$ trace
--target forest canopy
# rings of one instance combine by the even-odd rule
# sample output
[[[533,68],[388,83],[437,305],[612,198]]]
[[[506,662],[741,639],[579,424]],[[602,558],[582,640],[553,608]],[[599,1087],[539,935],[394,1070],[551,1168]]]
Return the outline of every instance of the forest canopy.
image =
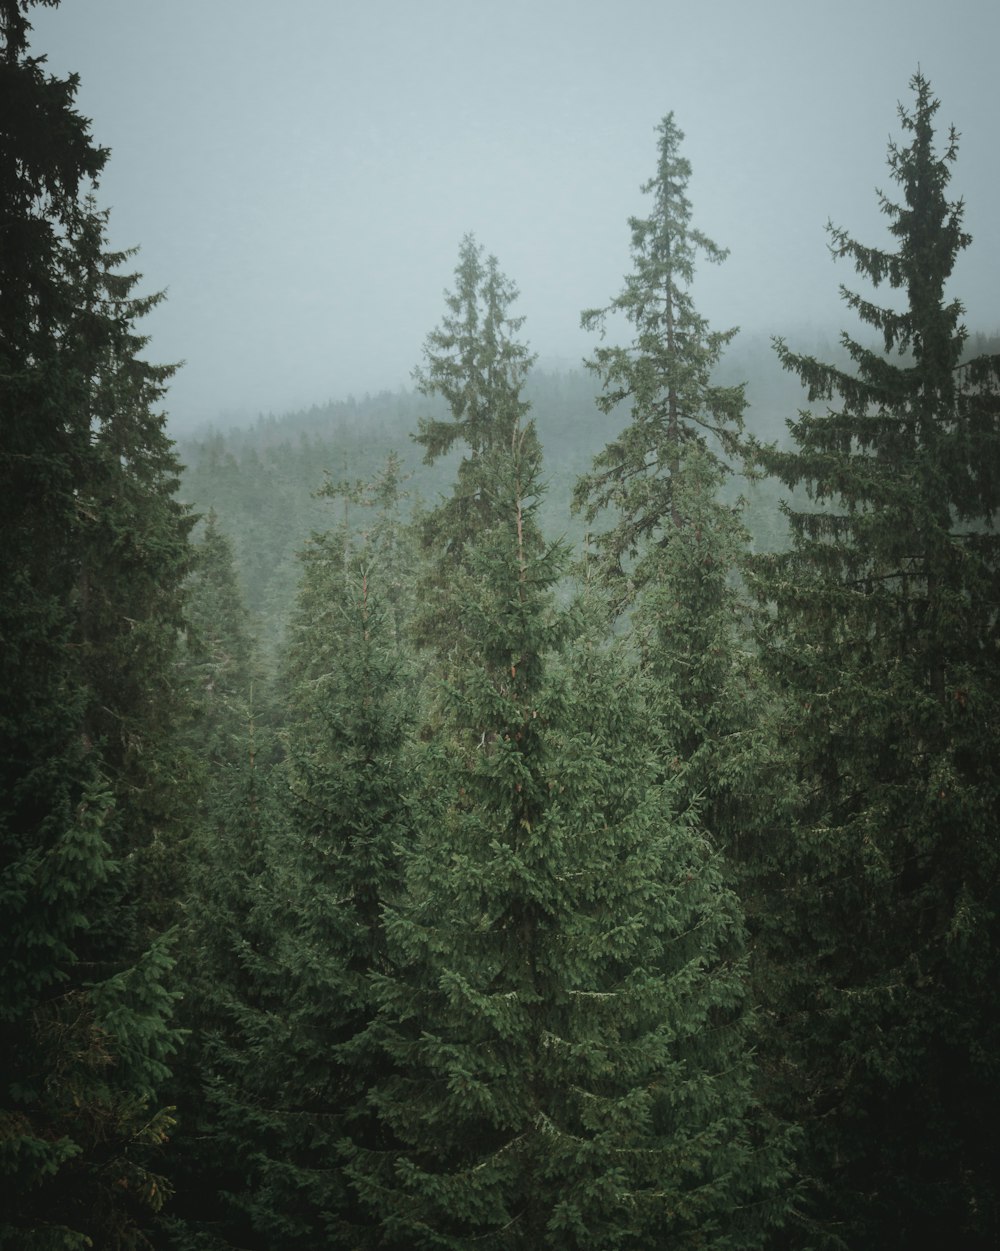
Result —
[[[538,370],[514,281],[473,234],[466,234],[409,392],[345,402],[173,445],[164,413],[173,366],[149,363],[144,319],[156,305],[97,199],[108,156],[75,106],[77,79],[54,76],[29,45],[31,0],[0,0],[0,509],[2,1038],[0,1042],[0,1248],[182,1251],[457,1248],[991,1248],[997,1242],[1000,725],[1000,344],[967,331],[949,279],[971,240],[948,182],[960,148],[925,77],[914,74],[887,153],[886,242],[872,246],[831,225],[848,327],[836,346],[775,340],[769,358],[697,312],[697,269],[728,254],[697,227],[683,130],[671,112],[654,128],[650,176],[622,235],[629,262],[620,291],[581,315],[596,339],[584,373]]]

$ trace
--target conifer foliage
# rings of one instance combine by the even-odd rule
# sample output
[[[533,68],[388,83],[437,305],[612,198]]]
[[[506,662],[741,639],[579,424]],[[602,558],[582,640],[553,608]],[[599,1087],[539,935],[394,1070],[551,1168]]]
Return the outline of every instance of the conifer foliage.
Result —
[[[152,307],[91,194],[107,159],[74,107],[76,79],[50,76],[27,43],[33,0],[0,0],[0,1002],[0,1251],[222,1251],[472,1251],[605,1251],[996,1247],[1000,1236],[1000,950],[1000,355],[970,356],[951,272],[970,239],[948,186],[958,135],[935,133],[938,104],[919,72],[888,162],[899,199],[879,193],[891,241],[874,248],[831,226],[832,249],[865,284],[843,298],[881,347],[844,334],[845,366],[775,346],[809,397],[783,449],[745,438],[743,386],[719,386],[716,370],[735,330],[712,331],[691,298],[695,262],[726,255],[692,225],[682,134],[670,113],[660,122],[650,215],[630,220],[633,265],[620,294],[583,325],[630,327],[628,343],[594,350],[600,410],[621,423],[576,488],[575,504],[597,531],[584,594],[573,599],[566,549],[542,533],[542,448],[523,389],[535,358],[520,336],[516,288],[470,234],[415,381],[441,407],[415,434],[427,462],[456,465],[451,494],[404,524],[399,457],[372,483],[327,482],[344,520],[310,539],[277,682],[253,710],[261,673],[228,542],[210,513],[196,550],[160,405],[172,370],[145,361],[141,319]],[[719,499],[737,454],[790,488],[790,551],[748,558],[739,509]],[[173,1130],[172,1088],[183,1120],[174,1168],[159,1161]],[[787,1147],[799,1124],[804,1145],[793,1188]],[[186,948],[175,968],[169,929],[177,918]]]
[[[995,1245],[998,1215],[996,1177],[1000,1036],[997,961],[1000,674],[1000,542],[995,531],[1000,498],[1000,357],[982,357],[963,364],[962,306],[946,292],[954,262],[971,240],[962,225],[962,205],[946,198],[957,135],[935,136],[936,99],[919,73],[912,79],[913,106],[899,110],[906,143],[890,145],[888,165],[901,198],[880,197],[892,239],[891,248],[865,246],[831,226],[832,249],[872,285],[901,295],[892,306],[844,289],[846,304],[883,340],[884,352],[844,334],[854,371],[837,369],[776,344],[783,365],[798,374],[820,411],[805,411],[791,426],[791,449],[759,448],[760,463],[790,487],[803,487],[813,504],[789,509],[792,551],[756,562],[764,655],[795,716],[790,726],[804,798],[794,836],[774,847],[771,957],[779,970],[781,1031],[771,1042],[781,1089],[806,1119],[820,1218],[850,1246]]]
[[[737,506],[719,498],[743,433],[744,386],[718,386],[712,375],[736,329],[713,333],[695,308],[691,290],[698,256],[719,264],[728,254],[693,227],[687,189],[692,167],[681,154],[683,134],[670,113],[659,123],[656,174],[641,189],[654,200],[648,217],[630,219],[634,265],[620,294],[604,309],[583,313],[583,325],[605,331],[607,317],[623,316],[633,329],[633,339],[623,346],[600,345],[587,365],[603,384],[597,405],[612,418],[623,401],[629,404],[629,419],[595,459],[592,471],[577,482],[574,503],[598,529],[592,570],[610,594],[613,612],[631,611],[632,636],[652,682],[656,717],[688,803],[697,801],[709,829],[727,844],[746,843],[753,822],[777,800],[773,777],[782,755],[768,733],[770,720],[743,628],[744,611],[734,578],[750,542]]]
[[[448,500],[427,522],[436,537],[437,584],[453,625],[427,659],[436,668],[435,735],[418,760],[417,836],[404,861],[406,896],[385,912],[391,970],[376,979],[383,1046],[393,1068],[372,1094],[377,1113],[395,1141],[382,1149],[354,1146],[353,1181],[379,1221],[385,1245],[396,1247],[651,1247],[659,1244],[756,1246],[762,1223],[748,1216],[738,1234],[739,1209],[764,1196],[778,1175],[750,1150],[738,904],[721,880],[718,861],[697,831],[674,815],[652,754],[636,680],[616,651],[567,652],[573,618],[555,607],[553,590],[563,559],[537,532],[540,455],[533,427],[522,419],[517,372],[526,349],[486,336],[462,344],[469,386],[454,385],[453,417],[463,420],[463,397],[475,390],[482,406],[458,489],[477,475],[477,526]],[[490,259],[467,294],[466,324],[488,325],[497,264]],[[428,376],[456,377],[441,356],[453,348],[443,331],[428,339]],[[480,257],[466,239],[457,272]],[[496,427],[488,427],[493,409],[483,378],[496,387]]]
[[[599,346],[587,364],[603,383],[597,405],[609,415],[625,400],[630,404],[631,419],[595,460],[593,470],[576,484],[575,501],[593,522],[604,508],[614,510],[614,523],[595,538],[604,575],[616,583],[616,598],[622,608],[631,603],[637,590],[659,577],[661,549],[676,537],[672,532],[691,522],[699,536],[705,519],[694,515],[689,503],[706,492],[690,488],[707,479],[717,483],[727,470],[724,453],[734,451],[743,426],[744,387],[715,384],[711,373],[737,330],[712,331],[695,308],[690,288],[699,254],[712,263],[721,263],[729,254],[691,225],[691,205],[686,192],[692,169],[680,150],[684,135],[669,113],[659,125],[657,173],[641,189],[654,198],[650,217],[630,219],[634,268],[620,294],[605,308],[586,311],[581,318],[584,328],[604,330],[608,316],[622,315],[634,328],[634,340],[623,346]]]
[[[255,1185],[254,1198],[267,1209],[258,1161],[269,1158],[275,1141],[274,1093],[284,1080],[281,1057],[290,1040],[285,1018],[289,993],[286,934],[291,920],[281,847],[284,828],[268,740],[248,706],[242,737],[231,745],[229,759],[211,770],[212,801],[188,850],[191,872],[185,907],[182,1023],[190,1033],[174,1078],[179,1117],[177,1195],[163,1218],[163,1245],[181,1251],[267,1245],[248,1212],[248,1183]]]
[[[536,471],[541,449],[533,425],[521,425],[529,407],[520,392],[535,357],[516,335],[524,319],[513,315],[510,308],[518,293],[516,287],[500,270],[495,257],[486,255],[470,234],[463,239],[455,272],[455,290],[445,294],[447,312],[440,325],[428,336],[424,366],[413,373],[423,395],[442,397],[451,409],[448,419],[422,418],[416,440],[424,449],[426,463],[432,463],[458,445],[466,445],[451,494],[425,517],[420,528],[422,543],[430,559],[421,590],[421,605],[416,621],[418,638],[441,651],[449,646],[464,647],[464,635],[454,629],[451,575],[462,569],[464,545],[478,532],[491,526],[508,501],[499,498],[493,474],[518,439],[520,462]],[[537,536],[521,534],[531,544]]]
[[[165,985],[171,958],[159,937],[149,889],[150,866],[181,815],[173,782],[177,757],[169,726],[176,707],[171,678],[190,521],[173,497],[178,469],[157,408],[169,370],[141,360],[145,340],[135,325],[153,301],[134,296],[136,277],[118,272],[125,255],[108,252],[105,217],[85,195],[106,161],[73,105],[76,80],[51,77],[27,48],[29,4],[6,0],[0,6],[0,407],[5,425],[0,460],[0,679],[5,701],[0,720],[0,924],[3,928],[0,1165],[5,1200],[0,1215],[0,1245],[23,1248],[137,1245],[142,1209],[162,1203],[165,1184],[149,1167],[147,1148],[165,1138],[171,1120],[156,1103],[177,1038],[169,1023],[173,997]]]
[[[382,1074],[382,1056],[370,1034],[376,1011],[371,979],[389,967],[381,910],[400,896],[400,860],[411,838],[407,742],[411,725],[410,682],[391,607],[401,537],[396,516],[399,489],[398,462],[392,458],[377,483],[350,491],[356,501],[368,499],[378,511],[372,525],[353,535],[346,525],[314,537],[308,549],[288,668],[297,676],[290,693],[285,771],[290,852],[287,892],[298,902],[289,939],[285,1013],[291,1038],[273,1058],[283,1072],[277,1116],[281,1131],[277,1150],[264,1170],[270,1204],[283,1207],[285,1247],[322,1248],[332,1245],[377,1245],[371,1221],[346,1183],[344,1141],[376,1147],[384,1138],[367,1105],[368,1092]]]
[[[190,679],[200,698],[200,714],[194,734],[199,755],[216,763],[232,759],[232,740],[237,729],[245,726],[250,705],[255,673],[259,668],[242,590],[236,573],[232,541],[221,529],[215,510],[209,510],[200,539],[193,549],[192,571],[187,590],[185,650]]]
[[[202,1166],[170,1234],[175,1247],[229,1246],[280,1247],[284,1251],[318,1251],[331,1245],[369,1246],[375,1228],[348,1186],[342,1165],[344,1140],[375,1146],[381,1134],[365,1104],[382,1058],[368,1034],[375,1012],[369,977],[387,967],[380,906],[399,895],[398,860],[410,834],[404,751],[410,719],[406,702],[409,686],[393,614],[379,600],[384,585],[388,604],[406,597],[393,585],[403,540],[395,513],[399,493],[398,460],[393,457],[375,485],[330,483],[324,495],[347,497],[343,524],[313,535],[303,554],[303,576],[284,666],[284,758],[269,766],[266,735],[254,734],[246,758],[230,769],[232,803],[219,811],[200,852],[205,871],[192,893],[193,984],[197,995],[191,1023],[199,1032],[192,1064],[202,1100],[191,1109],[199,1131],[189,1147]],[[375,500],[374,523],[357,531],[349,523],[350,509]]]

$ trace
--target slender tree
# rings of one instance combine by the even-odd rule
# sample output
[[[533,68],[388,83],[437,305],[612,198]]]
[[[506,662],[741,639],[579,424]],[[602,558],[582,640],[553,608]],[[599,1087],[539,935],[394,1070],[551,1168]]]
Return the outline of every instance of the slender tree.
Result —
[[[263,678],[234,564],[233,547],[211,509],[192,553],[191,572],[186,589],[185,628],[179,673],[188,695],[188,713],[182,727],[188,755],[186,772],[197,798],[188,837],[175,849],[182,906],[176,978],[185,991],[176,1016],[186,1035],[167,1090],[177,1115],[170,1178],[176,1196],[159,1218],[156,1244],[181,1250],[214,1246],[233,1214],[221,1196],[233,1188],[236,1164],[228,1147],[220,1150],[205,1088],[215,1091],[213,1061],[230,1022],[231,986],[240,983],[245,948],[264,927],[260,897],[272,900],[269,845],[277,824],[269,771],[268,734],[259,724],[254,701]]]
[[[204,699],[203,726],[198,745],[200,753],[219,759],[227,759],[226,742],[230,728],[226,724],[235,712],[245,724],[244,711],[250,699],[256,669],[254,644],[242,591],[236,570],[232,542],[220,527],[217,514],[212,508],[206,517],[204,529],[194,549],[185,616],[186,634],[186,660],[192,672],[191,677]]]
[[[492,478],[496,448],[508,448],[515,437],[529,441],[528,454],[536,455],[538,444],[533,425],[521,426],[528,409],[520,391],[535,357],[516,336],[524,318],[512,316],[509,308],[518,295],[516,286],[500,272],[495,256],[486,256],[471,234],[461,243],[454,291],[445,293],[447,312],[441,324],[429,335],[424,365],[413,374],[423,395],[443,397],[450,409],[447,419],[422,418],[416,440],[424,449],[424,463],[432,464],[459,443],[469,449],[460,461],[453,491],[423,518],[420,531],[424,551],[431,558],[415,621],[417,638],[440,649],[446,636],[459,647],[463,640],[454,633],[450,602],[449,573],[462,564],[464,543],[495,519],[498,506]],[[435,560],[444,552],[447,560]]]
[[[268,733],[257,726],[251,704],[245,704],[243,734],[208,776],[213,796],[189,849],[190,882],[185,904],[182,1023],[189,1032],[175,1083],[179,1115],[177,1197],[161,1219],[160,1242],[175,1251],[271,1246],[247,1212],[247,1186],[262,1181],[256,1163],[274,1144],[274,1091],[282,1081],[281,1054],[291,1038],[286,1019],[291,990],[286,957],[293,901],[287,889],[283,811]]]
[[[890,143],[888,165],[901,199],[879,198],[889,221],[890,247],[869,247],[831,226],[832,250],[874,287],[900,293],[892,306],[844,289],[846,304],[881,338],[884,351],[844,334],[854,369],[835,368],[776,343],[782,364],[800,376],[814,409],[790,423],[792,447],[758,449],[762,467],[812,501],[788,510],[792,549],[756,562],[763,656],[787,694],[803,799],[797,823],[764,863],[773,887],[764,941],[775,977],[770,1050],[778,1089],[806,1119],[819,1225],[848,1246],[994,1246],[998,1235],[996,1143],[1000,1006],[997,989],[998,787],[1000,548],[995,530],[1000,494],[1000,357],[963,361],[962,306],[946,292],[954,262],[971,240],[962,225],[962,205],[946,198],[958,137],[951,129],[940,147],[933,126],[938,103],[919,72],[911,81],[915,104],[899,110],[906,143]]]
[[[736,450],[746,404],[742,386],[719,386],[711,374],[737,330],[712,331],[695,308],[690,290],[699,253],[711,263],[721,263],[728,254],[691,225],[691,204],[686,196],[691,164],[679,154],[683,136],[670,113],[658,125],[658,160],[656,174],[641,189],[654,198],[650,217],[630,219],[634,267],[621,293],[604,308],[583,312],[583,328],[604,330],[608,316],[622,315],[634,329],[633,340],[624,346],[599,346],[587,366],[602,380],[598,406],[609,415],[627,400],[631,418],[595,460],[593,470],[576,484],[575,501],[592,523],[605,509],[613,510],[613,523],[595,539],[602,572],[616,582],[620,607],[631,605],[637,590],[658,577],[657,552],[690,520],[684,482],[693,459],[692,475],[720,480],[728,468],[724,455]],[[723,510],[718,506],[716,525],[723,524]]]
[[[750,546],[738,503],[721,498],[743,436],[744,386],[720,386],[713,375],[736,331],[713,332],[695,308],[691,291],[698,255],[716,264],[728,254],[693,227],[687,188],[692,169],[680,151],[683,135],[670,113],[659,123],[657,173],[642,189],[653,201],[649,217],[631,219],[633,267],[621,292],[607,308],[583,313],[583,325],[605,331],[607,317],[624,318],[634,333],[624,346],[600,346],[587,365],[603,384],[597,405],[619,423],[618,407],[627,402],[630,415],[575,487],[575,504],[598,529],[589,571],[610,595],[613,614],[626,613],[633,643],[651,682],[651,707],[663,745],[662,767],[683,806],[696,808],[703,825],[729,853],[740,873],[758,838],[788,803],[787,755],[777,737],[773,698],[755,660],[738,575]]]

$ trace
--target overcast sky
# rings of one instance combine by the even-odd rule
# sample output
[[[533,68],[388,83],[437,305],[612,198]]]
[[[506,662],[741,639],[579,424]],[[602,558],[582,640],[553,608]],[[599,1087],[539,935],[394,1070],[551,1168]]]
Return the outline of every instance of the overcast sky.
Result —
[[[168,403],[175,430],[407,385],[426,335],[440,320],[461,237],[472,230],[519,287],[525,335],[542,358],[577,365],[594,340],[579,329],[580,309],[607,304],[629,266],[627,217],[647,211],[639,188],[655,169],[655,124],[670,110],[685,133],[694,224],[732,253],[723,266],[698,270],[694,302],[715,326],[794,336],[796,329],[853,326],[836,289],[854,275],[828,255],[824,225],[829,218],[868,244],[885,241],[874,188],[890,189],[884,154],[918,64],[941,100],[940,131],[953,122],[963,137],[951,189],[966,200],[966,223],[975,238],[953,280],[972,329],[1000,329],[1000,74],[1000,4],[987,0],[442,0],[65,0],[57,10],[34,9],[32,52],[47,54],[51,71],[80,73],[79,107],[112,155],[99,189],[115,247],[138,245],[146,289],[167,288],[169,300],[147,319],[152,360],[186,360]]]

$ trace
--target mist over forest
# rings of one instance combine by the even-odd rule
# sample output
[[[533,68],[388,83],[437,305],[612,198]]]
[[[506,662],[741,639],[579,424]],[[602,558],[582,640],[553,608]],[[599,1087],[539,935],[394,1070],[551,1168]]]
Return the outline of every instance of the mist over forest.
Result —
[[[835,27],[782,2],[698,12],[626,0],[613,17],[596,5],[332,5],[303,0],[279,14],[254,0],[159,6],[148,0],[0,0],[0,1217],[0,1251],[503,1251],[835,1251],[994,1250],[1000,1242],[1000,318],[996,303],[994,75],[977,76],[999,14],[968,3],[974,31],[923,3],[840,4]],[[802,233],[816,199],[830,198],[821,278]],[[933,78],[916,52],[929,44],[942,66]]]
[[[154,361],[186,363],[172,381],[167,409],[175,436],[209,423],[223,427],[341,399],[408,387],[428,328],[435,324],[460,238],[472,230],[520,287],[526,338],[542,360],[575,370],[594,347],[579,314],[611,297],[628,266],[628,217],[640,210],[639,186],[651,176],[655,125],[671,109],[684,133],[697,226],[730,254],[723,264],[697,261],[698,308],[716,329],[740,326],[742,336],[835,343],[845,323],[837,285],[851,276],[830,259],[824,227],[830,220],[874,244],[887,236],[874,191],[885,183],[885,146],[914,69],[922,68],[962,135],[962,157],[953,170],[952,193],[963,200],[976,249],[957,258],[952,288],[966,306],[969,329],[994,333],[1000,267],[992,212],[1000,193],[994,138],[1000,91],[990,52],[1000,34],[1000,15],[985,0],[958,0],[947,9],[934,0],[843,0],[836,10],[784,0],[685,7],[674,0],[624,0],[612,18],[596,0],[525,0],[469,5],[460,0],[384,0],[372,5],[301,0],[279,16],[260,0],[91,0],[33,8],[34,44],[55,74],[79,73],[78,106],[113,156],[102,172],[99,202],[112,208],[115,246],[137,246],[145,290],[168,292],[146,320]]]

